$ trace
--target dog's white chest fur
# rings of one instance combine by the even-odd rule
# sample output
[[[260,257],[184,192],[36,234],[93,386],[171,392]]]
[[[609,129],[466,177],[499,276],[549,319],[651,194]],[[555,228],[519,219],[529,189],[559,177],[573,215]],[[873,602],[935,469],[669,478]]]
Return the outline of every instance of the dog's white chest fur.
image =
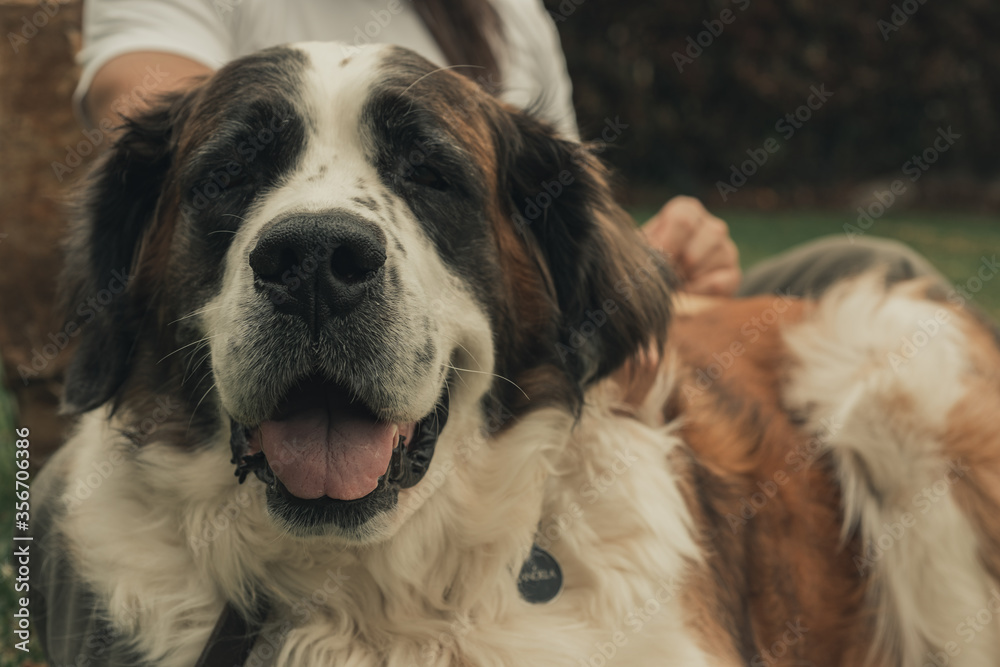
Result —
[[[266,517],[261,483],[235,484],[225,442],[192,454],[157,445],[131,452],[86,499],[67,488],[67,516],[61,525],[80,557],[80,573],[100,592],[118,629],[139,639],[142,652],[161,665],[190,665],[196,660],[223,605],[223,596],[249,605],[248,590],[264,591],[274,608],[248,664],[303,665],[514,665],[531,655],[534,664],[559,665],[597,664],[613,656],[618,664],[644,664],[673,655],[679,665],[705,664],[681,617],[680,595],[687,567],[698,559],[685,504],[667,464],[668,454],[679,442],[669,429],[657,430],[609,412],[610,398],[598,389],[567,444],[572,418],[557,410],[533,412],[495,438],[482,436],[476,418],[454,419],[426,482],[438,488],[407,518],[391,540],[358,550],[317,538],[296,538],[280,532]],[[516,575],[533,540],[557,557],[564,573],[564,590],[548,604],[528,604],[517,592]],[[116,457],[103,414],[89,416],[63,456],[73,456],[69,479]]]

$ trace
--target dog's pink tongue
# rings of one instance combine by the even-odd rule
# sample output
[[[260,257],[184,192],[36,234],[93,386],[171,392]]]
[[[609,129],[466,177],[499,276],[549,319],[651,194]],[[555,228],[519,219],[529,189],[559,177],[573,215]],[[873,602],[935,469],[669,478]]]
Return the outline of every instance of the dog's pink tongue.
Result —
[[[312,406],[281,420],[263,422],[260,426],[261,447],[273,471],[292,495],[304,499],[313,499],[325,496],[340,500],[352,500],[364,497],[377,487],[379,477],[387,472],[399,429],[397,425],[378,422],[347,407],[329,406]]]

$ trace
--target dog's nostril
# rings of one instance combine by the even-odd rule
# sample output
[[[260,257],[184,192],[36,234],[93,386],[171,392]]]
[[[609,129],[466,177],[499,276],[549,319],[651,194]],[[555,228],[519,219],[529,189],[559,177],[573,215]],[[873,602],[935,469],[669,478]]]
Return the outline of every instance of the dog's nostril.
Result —
[[[331,258],[331,268],[335,276],[346,281],[354,281],[358,275],[366,271],[360,266],[354,253],[345,247],[340,247],[335,250]]]
[[[294,248],[287,246],[274,245],[269,247],[257,247],[249,256],[250,265],[257,277],[269,281],[278,281],[285,272],[292,269],[300,263],[300,258]]]
[[[330,261],[330,267],[333,274],[337,279],[346,282],[359,282],[367,279],[385,263],[385,252],[380,248],[354,248],[344,245],[337,248],[332,254]]]

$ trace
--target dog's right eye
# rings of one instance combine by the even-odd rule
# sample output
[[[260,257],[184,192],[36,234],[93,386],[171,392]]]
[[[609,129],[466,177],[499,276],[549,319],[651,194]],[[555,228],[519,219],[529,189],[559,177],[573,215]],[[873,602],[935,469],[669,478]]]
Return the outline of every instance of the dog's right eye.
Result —
[[[404,179],[407,181],[422,187],[427,187],[441,191],[445,190],[449,187],[449,183],[437,169],[426,165],[419,165],[410,167],[404,174]]]

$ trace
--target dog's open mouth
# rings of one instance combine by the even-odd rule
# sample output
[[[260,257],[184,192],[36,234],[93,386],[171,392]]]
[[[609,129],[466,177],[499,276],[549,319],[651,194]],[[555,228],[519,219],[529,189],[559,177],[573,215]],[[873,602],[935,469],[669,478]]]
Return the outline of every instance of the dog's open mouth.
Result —
[[[233,422],[231,444],[240,482],[252,471],[270,487],[294,501],[358,501],[382,489],[411,487],[420,481],[429,466],[436,442],[448,416],[447,390],[432,411],[420,421],[390,422],[378,419],[369,407],[352,398],[345,386],[316,377],[310,377],[303,380],[285,396],[269,419],[254,427]]]

